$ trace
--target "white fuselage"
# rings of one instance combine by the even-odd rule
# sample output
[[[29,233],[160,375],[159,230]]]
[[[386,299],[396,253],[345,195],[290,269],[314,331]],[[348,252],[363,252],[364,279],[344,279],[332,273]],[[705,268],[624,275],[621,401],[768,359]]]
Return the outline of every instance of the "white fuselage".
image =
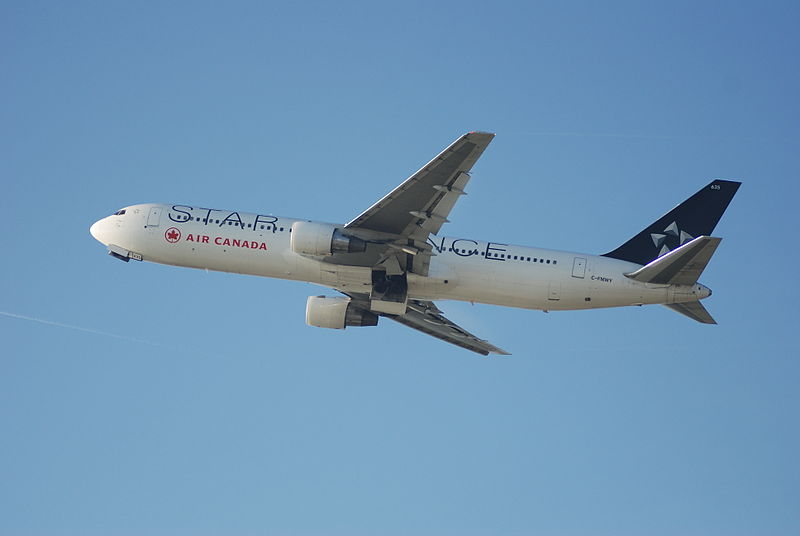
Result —
[[[408,274],[408,298],[427,300],[457,300],[530,309],[553,310],[572,310],[648,304],[664,304],[695,301],[709,295],[710,291],[702,285],[685,286],[644,284],[623,275],[638,269],[640,265],[607,257],[448,237],[430,237],[434,255],[427,276]],[[290,245],[291,229],[297,219],[175,205],[144,204],[127,207],[122,215],[112,215],[97,222],[91,229],[92,235],[121,256],[170,265],[309,282],[347,292],[369,293],[371,285],[371,268],[333,264],[322,257],[309,257],[293,252]]]

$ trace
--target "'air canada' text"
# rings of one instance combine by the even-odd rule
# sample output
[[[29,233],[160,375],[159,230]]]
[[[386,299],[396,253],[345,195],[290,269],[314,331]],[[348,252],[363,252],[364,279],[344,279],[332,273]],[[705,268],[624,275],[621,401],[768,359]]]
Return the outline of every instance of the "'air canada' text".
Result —
[[[224,246],[244,248],[258,250],[267,250],[267,246],[265,242],[244,240],[227,238],[226,237],[217,236],[213,238],[213,243],[218,246]],[[187,234],[186,242],[192,242],[204,244],[208,244],[212,241],[209,235]]]

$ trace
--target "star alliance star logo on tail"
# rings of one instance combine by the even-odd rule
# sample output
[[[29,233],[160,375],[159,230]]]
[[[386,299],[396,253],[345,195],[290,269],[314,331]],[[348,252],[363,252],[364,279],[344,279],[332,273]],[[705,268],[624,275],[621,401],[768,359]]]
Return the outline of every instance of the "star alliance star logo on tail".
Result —
[[[684,231],[680,231],[677,224],[674,220],[671,224],[664,229],[663,233],[651,233],[651,237],[656,248],[660,248],[659,257],[669,252],[674,248],[678,247],[693,239],[694,237]]]

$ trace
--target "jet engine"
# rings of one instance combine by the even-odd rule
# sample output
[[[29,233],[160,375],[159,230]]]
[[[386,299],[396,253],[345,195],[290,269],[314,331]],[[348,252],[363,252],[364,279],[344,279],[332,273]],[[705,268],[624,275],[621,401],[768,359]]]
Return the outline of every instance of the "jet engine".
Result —
[[[339,229],[331,225],[312,222],[301,221],[293,223],[291,231],[291,248],[293,252],[303,255],[314,256],[327,256],[337,253],[357,253],[366,251],[366,242],[360,238],[346,234]]]
[[[352,306],[350,297],[310,296],[307,301],[306,314],[306,323],[311,326],[335,329],[344,329],[349,326],[375,326],[378,322],[378,315],[366,310],[360,309]]]

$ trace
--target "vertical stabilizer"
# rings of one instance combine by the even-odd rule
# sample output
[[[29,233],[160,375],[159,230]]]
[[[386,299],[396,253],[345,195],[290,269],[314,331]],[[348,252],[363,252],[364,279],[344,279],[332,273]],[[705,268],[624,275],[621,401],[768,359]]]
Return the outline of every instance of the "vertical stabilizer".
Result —
[[[645,265],[700,236],[710,236],[727,207],[740,186],[740,182],[716,179],[622,245],[604,256]]]

